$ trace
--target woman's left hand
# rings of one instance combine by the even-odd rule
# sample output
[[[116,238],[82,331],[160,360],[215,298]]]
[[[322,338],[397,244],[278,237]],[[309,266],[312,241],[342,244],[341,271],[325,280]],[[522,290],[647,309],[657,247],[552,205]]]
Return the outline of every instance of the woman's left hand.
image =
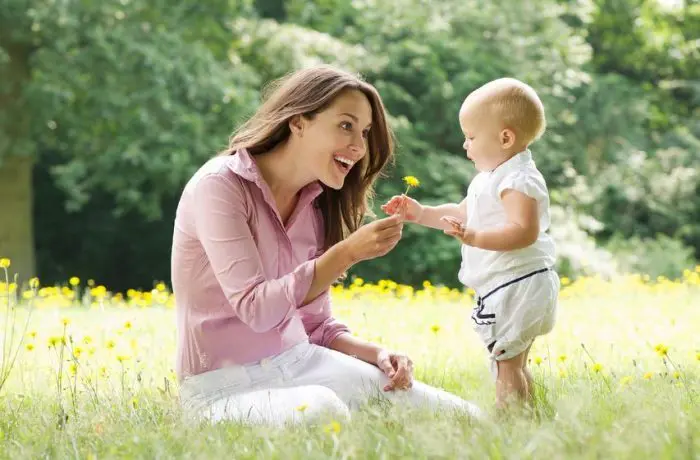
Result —
[[[381,349],[377,355],[376,365],[389,377],[389,381],[384,387],[384,391],[403,390],[411,388],[413,383],[413,363],[409,357],[403,353],[390,351],[386,349]]]

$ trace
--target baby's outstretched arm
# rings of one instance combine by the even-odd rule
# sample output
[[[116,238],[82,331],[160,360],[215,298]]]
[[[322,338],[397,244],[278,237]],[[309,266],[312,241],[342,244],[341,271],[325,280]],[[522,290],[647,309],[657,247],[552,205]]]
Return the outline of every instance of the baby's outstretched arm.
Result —
[[[475,231],[464,226],[463,222],[449,217],[443,219],[450,228],[444,232],[455,237],[465,244],[482,249],[496,251],[510,251],[524,248],[532,244],[537,240],[539,233],[539,221],[537,201],[522,193],[508,188],[502,195],[502,200],[508,221],[504,226],[491,230],[485,230]]]
[[[416,200],[405,195],[393,196],[387,203],[381,206],[381,209],[388,214],[393,214],[402,210],[402,206],[405,213],[406,221],[411,222],[428,227],[443,230],[447,230],[452,228],[449,224],[444,221],[442,217],[450,217],[458,219],[462,221],[466,220],[466,199],[460,203],[448,203],[435,206],[422,205]]]

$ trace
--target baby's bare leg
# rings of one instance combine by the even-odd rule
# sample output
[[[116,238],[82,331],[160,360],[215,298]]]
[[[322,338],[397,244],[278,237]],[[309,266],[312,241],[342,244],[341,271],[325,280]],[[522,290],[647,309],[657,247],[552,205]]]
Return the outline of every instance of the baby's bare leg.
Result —
[[[527,368],[529,352],[532,345],[531,345],[525,350],[522,361],[523,365],[522,369],[526,379],[527,383],[528,392],[527,397],[528,404],[532,404],[533,400],[534,388],[534,384],[532,375],[528,367]]]
[[[526,370],[525,368],[528,349],[522,353],[510,359],[497,361],[498,371],[498,375],[496,383],[497,405],[500,408],[505,408],[514,401],[518,403],[528,402],[530,398],[530,392],[529,385],[531,381],[531,376],[528,377],[529,371],[526,375]]]

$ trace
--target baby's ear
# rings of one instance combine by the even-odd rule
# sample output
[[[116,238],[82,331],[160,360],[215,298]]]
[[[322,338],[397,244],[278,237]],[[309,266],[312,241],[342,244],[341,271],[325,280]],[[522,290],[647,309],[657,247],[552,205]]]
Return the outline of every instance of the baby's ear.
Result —
[[[516,135],[511,129],[507,128],[501,131],[499,137],[500,142],[503,149],[509,149],[515,144],[516,140]]]

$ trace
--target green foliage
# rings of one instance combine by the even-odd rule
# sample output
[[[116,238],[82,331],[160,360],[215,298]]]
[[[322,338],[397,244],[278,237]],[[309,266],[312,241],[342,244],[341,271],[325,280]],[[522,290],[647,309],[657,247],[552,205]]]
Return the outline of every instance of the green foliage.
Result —
[[[50,224],[36,235],[41,275],[50,278],[86,270],[107,277],[104,281],[116,286],[151,284],[145,277],[168,279],[171,224],[178,195],[187,178],[205,160],[226,144],[229,133],[258,106],[263,84],[294,69],[325,61],[362,73],[382,94],[398,139],[397,164],[377,186],[376,214],[380,203],[403,190],[401,176],[414,174],[423,184],[410,193],[427,205],[461,200],[475,171],[465,156],[456,112],[467,93],[494,77],[513,76],[532,84],[546,103],[548,127],[544,137],[531,147],[548,182],[554,207],[552,232],[561,250],[560,271],[570,274],[614,271],[611,237],[652,239],[660,233],[676,238],[700,256],[700,204],[694,197],[700,189],[697,167],[700,149],[700,47],[700,5],[693,1],[674,9],[665,9],[655,0],[549,0],[538,2],[466,0],[354,0],[229,0],[172,2],[135,0],[116,2],[32,0],[0,0],[0,155],[34,155],[38,159],[35,214],[38,224]],[[366,279],[392,278],[415,285],[425,279],[457,286],[458,245],[440,232],[409,225],[398,248],[387,256],[352,269]],[[122,248],[122,255],[143,253],[138,268],[115,270],[111,253],[102,242]],[[72,253],[60,248],[61,229],[72,229],[74,244],[82,248]]]
[[[677,279],[684,269],[694,266],[693,248],[687,247],[678,239],[672,238],[666,235],[660,234],[653,238],[641,238],[637,236],[626,238],[616,235],[607,244],[608,249],[616,255],[621,270],[625,273],[644,273],[654,278],[663,276],[669,279]]]

